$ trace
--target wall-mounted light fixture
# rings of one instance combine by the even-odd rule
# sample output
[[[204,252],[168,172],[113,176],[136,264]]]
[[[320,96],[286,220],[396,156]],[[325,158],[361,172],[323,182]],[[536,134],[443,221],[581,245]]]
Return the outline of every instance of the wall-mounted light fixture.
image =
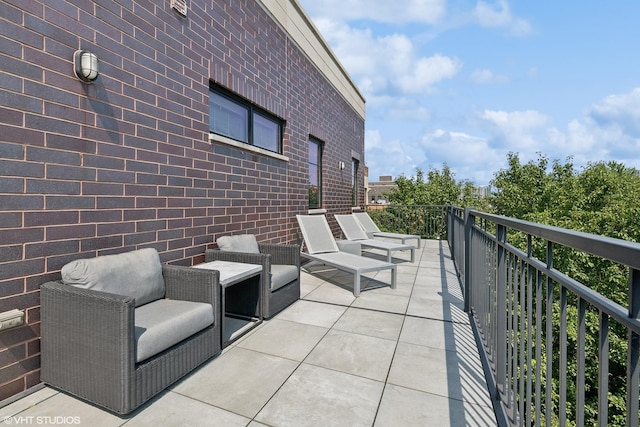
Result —
[[[99,76],[98,63],[98,58],[96,54],[83,50],[79,50],[74,53],[74,70],[77,77],[84,82],[91,83]]]
[[[345,163],[342,161],[340,161],[338,165],[338,166],[340,170],[344,170],[345,166]]]

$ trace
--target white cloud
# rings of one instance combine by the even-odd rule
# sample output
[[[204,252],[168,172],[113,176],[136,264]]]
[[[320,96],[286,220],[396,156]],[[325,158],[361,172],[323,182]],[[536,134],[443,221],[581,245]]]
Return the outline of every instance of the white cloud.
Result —
[[[427,92],[431,91],[434,85],[442,80],[451,78],[456,75],[462,66],[461,62],[455,58],[452,58],[438,54],[428,57],[420,58],[414,61],[409,72],[405,72],[398,76],[398,85],[404,93]]]
[[[372,20],[387,23],[418,23],[435,24],[442,20],[446,13],[446,0],[397,0],[393,1],[383,0],[303,0],[304,9],[312,17],[322,17],[340,21],[357,20]]]
[[[479,84],[498,84],[507,83],[509,80],[507,76],[495,73],[488,69],[476,69],[471,74],[471,79],[474,83]]]
[[[618,128],[620,132],[631,137],[640,137],[640,88],[637,88],[626,94],[607,96],[601,103],[593,105],[588,112],[588,117],[595,121],[599,126],[607,128]]]
[[[379,95],[392,89],[398,90],[405,94],[429,93],[435,85],[445,79],[453,78],[460,70],[463,64],[457,59],[440,54],[421,56],[412,40],[405,35],[395,34],[379,37],[375,37],[370,30],[355,29],[345,24],[325,19],[319,19],[316,24],[348,72],[352,76],[367,99]]]
[[[551,118],[543,114],[533,110],[509,112],[501,111],[485,110],[480,117],[485,120],[489,130],[493,135],[493,141],[499,146],[505,146],[510,148],[510,151],[527,151],[531,150],[544,152],[545,147],[548,143],[548,132],[552,129],[551,124]]]
[[[509,4],[507,0],[499,0],[497,4],[490,4],[484,1],[478,1],[474,13],[478,23],[483,27],[496,28],[505,28],[509,34],[517,36],[524,36],[529,35],[532,31],[531,25],[525,20],[512,15]]]

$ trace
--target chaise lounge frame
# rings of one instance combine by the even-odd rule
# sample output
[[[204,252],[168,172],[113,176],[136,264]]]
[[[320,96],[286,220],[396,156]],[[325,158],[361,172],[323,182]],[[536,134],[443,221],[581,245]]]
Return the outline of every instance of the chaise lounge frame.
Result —
[[[410,251],[411,258],[411,262],[415,262],[415,246],[411,245],[394,243],[382,240],[371,239],[361,227],[356,218],[352,215],[334,215],[334,216],[347,240],[358,242],[364,248],[368,248],[386,251],[387,262],[392,262],[392,254],[396,251]]]
[[[352,215],[354,216],[368,236],[373,238],[377,237],[400,240],[401,240],[404,245],[409,240],[417,240],[417,248],[421,248],[421,238],[419,235],[415,235],[386,232],[382,232],[368,214],[367,212],[354,212]]]
[[[365,273],[391,269],[391,289],[396,289],[397,269],[395,264],[364,257],[340,250],[335,240],[324,215],[296,215],[303,237],[307,252],[301,252],[301,257],[350,273],[354,275],[353,294],[357,298],[361,292],[361,275]]]

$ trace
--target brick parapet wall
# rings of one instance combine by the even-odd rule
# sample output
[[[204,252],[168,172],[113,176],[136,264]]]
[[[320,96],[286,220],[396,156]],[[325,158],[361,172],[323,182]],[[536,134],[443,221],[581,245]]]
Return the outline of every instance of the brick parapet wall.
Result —
[[[0,275],[0,312],[16,308],[26,311],[26,325],[0,333],[0,402],[39,383],[39,286],[46,281],[59,279],[61,266],[74,259],[149,247],[157,248],[163,262],[190,265],[203,261],[204,251],[218,236],[234,233],[255,233],[260,241],[283,243],[299,239],[295,214],[307,212],[308,138],[311,134],[325,142],[324,171],[324,206],[331,212],[349,211],[351,180],[348,169],[338,171],[338,160],[349,164],[352,150],[364,151],[364,121],[254,0],[190,1],[186,19],[171,10],[168,1],[89,2],[74,0],[55,2],[10,0],[0,3]],[[208,89],[210,80],[219,83],[285,120],[285,161],[208,140]],[[82,84],[72,73],[72,53],[79,48],[95,51],[100,61],[100,78],[92,85]]]

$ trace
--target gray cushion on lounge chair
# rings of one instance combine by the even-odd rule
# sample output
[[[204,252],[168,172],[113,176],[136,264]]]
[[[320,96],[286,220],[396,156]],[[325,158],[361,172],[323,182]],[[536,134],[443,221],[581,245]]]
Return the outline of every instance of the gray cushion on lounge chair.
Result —
[[[274,291],[298,279],[298,267],[294,265],[280,265],[272,264],[271,267],[271,291]]]
[[[136,362],[142,361],[169,348],[212,324],[214,320],[212,304],[185,301],[160,299],[135,309],[135,320]]]
[[[243,235],[223,236],[218,238],[216,241],[220,250],[226,251],[248,253],[260,253],[257,241],[254,235],[248,234]]]
[[[162,267],[159,256],[156,250],[152,248],[148,248],[119,254],[99,256],[95,258],[75,260],[63,266],[61,271],[62,279],[65,284],[121,295],[129,296],[134,298],[136,307],[164,297],[165,292],[164,281],[162,274]]]

